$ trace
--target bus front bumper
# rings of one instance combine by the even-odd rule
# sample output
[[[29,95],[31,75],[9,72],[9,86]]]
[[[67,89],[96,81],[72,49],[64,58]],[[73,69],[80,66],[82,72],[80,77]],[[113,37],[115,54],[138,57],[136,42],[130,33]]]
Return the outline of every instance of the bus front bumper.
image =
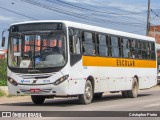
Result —
[[[12,95],[48,95],[59,96],[63,96],[68,95],[68,82],[66,81],[56,86],[52,84],[36,85],[20,85],[14,86],[10,83],[8,81],[9,94]]]

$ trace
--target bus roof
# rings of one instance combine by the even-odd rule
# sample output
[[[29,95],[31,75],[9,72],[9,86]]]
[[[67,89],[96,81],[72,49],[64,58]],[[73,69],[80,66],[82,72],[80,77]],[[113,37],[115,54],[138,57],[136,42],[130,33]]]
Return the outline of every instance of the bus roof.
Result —
[[[81,29],[83,29],[87,30],[100,32],[109,34],[114,35],[125,37],[137,39],[152,41],[155,41],[155,38],[141,35],[131,33],[115,30],[106,28],[90,25],[81,23],[69,21],[61,20],[40,20],[36,21],[30,21],[22,22],[11,24],[12,25],[26,24],[31,23],[40,23],[55,22],[60,22],[64,23],[69,27],[73,27]]]

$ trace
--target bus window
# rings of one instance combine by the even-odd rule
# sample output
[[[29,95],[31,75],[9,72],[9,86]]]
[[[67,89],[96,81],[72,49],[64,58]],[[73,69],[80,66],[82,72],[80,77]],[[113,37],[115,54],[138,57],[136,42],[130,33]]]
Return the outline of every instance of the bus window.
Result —
[[[71,54],[80,54],[81,53],[80,50],[80,31],[76,29],[70,29],[69,37],[70,51]]]
[[[87,55],[95,55],[95,46],[94,41],[93,34],[89,32],[84,32],[84,36],[83,45],[83,51],[84,53],[82,54]]]
[[[131,54],[131,58],[135,58],[136,50],[135,52],[135,47],[136,43],[135,45],[135,40],[130,40],[131,44],[131,49],[130,50]]]
[[[106,36],[104,35],[99,34],[98,36],[98,40],[99,46],[98,44],[99,54],[101,56],[108,56],[108,48],[106,44]]]
[[[80,36],[80,30],[76,30],[75,28],[74,33],[74,41],[75,45],[74,43],[75,47],[75,54],[81,54],[80,49],[80,38],[81,34]]]
[[[147,44],[147,59],[151,59],[151,43],[149,41]]]
[[[155,44],[153,43],[151,43],[151,59],[155,59]]]
[[[130,50],[129,47],[130,49],[129,44],[129,40],[125,38],[123,38],[123,53],[125,58],[129,58],[130,52]]]
[[[111,40],[112,48],[112,56],[115,57],[119,57],[119,51],[118,42],[118,38],[113,36],[111,36]]]
[[[147,48],[148,50],[147,46],[147,42],[142,42],[142,59],[147,59]]]
[[[112,51],[111,40],[111,36],[107,36],[107,42],[106,40],[108,47],[108,56],[112,56]]]
[[[124,57],[123,48],[123,39],[119,38],[118,43],[119,43],[118,47],[119,45],[119,56],[123,58]]]

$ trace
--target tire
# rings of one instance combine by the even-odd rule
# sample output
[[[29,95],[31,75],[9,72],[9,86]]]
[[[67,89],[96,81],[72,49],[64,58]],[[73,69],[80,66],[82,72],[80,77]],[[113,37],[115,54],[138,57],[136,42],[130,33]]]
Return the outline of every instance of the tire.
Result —
[[[128,91],[121,91],[122,95],[122,97],[127,98],[128,98]]]
[[[31,95],[32,102],[35,104],[43,104],[44,100],[45,102],[45,97],[43,96]]]
[[[93,96],[93,88],[91,82],[88,80],[87,79],[85,86],[84,94],[82,94],[78,96],[79,98],[79,102],[82,104],[90,104],[92,102]]]
[[[103,94],[104,93],[95,93],[93,97],[95,99],[101,99]]]
[[[136,98],[138,94],[139,87],[138,83],[137,78],[134,77],[133,80],[132,85],[132,89],[127,91],[129,99],[130,98]]]

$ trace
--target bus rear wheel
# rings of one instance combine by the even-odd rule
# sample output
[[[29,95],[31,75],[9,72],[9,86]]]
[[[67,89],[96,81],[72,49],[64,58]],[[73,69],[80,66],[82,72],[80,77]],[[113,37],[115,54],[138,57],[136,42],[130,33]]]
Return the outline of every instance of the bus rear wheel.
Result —
[[[84,94],[79,95],[78,98],[79,96],[79,102],[82,104],[88,104],[92,102],[93,96],[93,90],[91,82],[88,80],[87,79],[85,86]]]
[[[136,98],[138,94],[139,87],[137,78],[135,77],[133,78],[132,89],[127,91],[128,95],[128,97],[132,98]]]
[[[35,104],[43,104],[44,100],[45,102],[45,97],[43,96],[31,95],[32,102]]]
[[[138,94],[139,84],[138,86],[138,81],[136,77],[134,77],[132,83],[132,89],[131,90],[121,91],[123,97],[126,98],[136,98]]]

